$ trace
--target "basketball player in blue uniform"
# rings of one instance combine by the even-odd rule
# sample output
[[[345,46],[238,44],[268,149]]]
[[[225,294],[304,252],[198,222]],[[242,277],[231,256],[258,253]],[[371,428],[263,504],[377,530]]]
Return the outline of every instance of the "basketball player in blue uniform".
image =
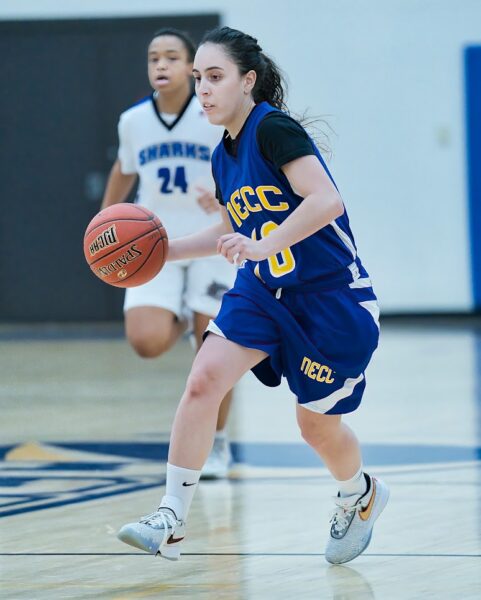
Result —
[[[342,415],[358,408],[365,388],[365,370],[378,343],[378,307],[369,277],[359,258],[343,202],[323,160],[307,132],[284,111],[282,80],[276,65],[262,51],[254,38],[225,26],[207,33],[195,56],[194,67],[196,93],[211,123],[225,126],[224,138],[214,152],[212,163],[224,223],[194,235],[171,241],[169,259],[174,260],[217,252],[240,267],[233,289],[225,294],[218,317],[208,325],[205,342],[196,357],[173,425],[167,469],[166,493],[156,511],[137,522],[126,525],[118,532],[121,541],[172,560],[178,560],[190,504],[214,436],[216,413],[224,393],[250,368],[265,385],[276,386],[283,375],[298,400],[297,418],[303,438],[317,452],[334,477],[338,488],[325,555],[330,563],[346,563],[360,554],[369,544],[374,523],[386,505],[389,493],[386,484],[363,471],[360,447],[355,435],[342,421]]]

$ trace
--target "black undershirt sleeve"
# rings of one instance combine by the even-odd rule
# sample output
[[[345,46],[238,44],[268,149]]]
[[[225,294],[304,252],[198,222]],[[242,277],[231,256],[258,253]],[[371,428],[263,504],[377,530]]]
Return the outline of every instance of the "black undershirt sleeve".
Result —
[[[264,158],[274,164],[276,168],[280,170],[282,166],[295,159],[304,156],[315,155],[315,151],[312,143],[304,128],[296,121],[284,113],[278,112],[271,112],[260,123],[257,129],[256,137],[259,149]],[[213,172],[213,176],[215,183],[215,196],[221,205],[225,205],[219,185]]]
[[[296,121],[284,113],[276,112],[268,114],[260,123],[257,129],[257,141],[259,149],[265,159],[273,163],[278,170],[289,162],[303,156],[311,155],[315,155],[315,151],[312,143],[304,128]]]

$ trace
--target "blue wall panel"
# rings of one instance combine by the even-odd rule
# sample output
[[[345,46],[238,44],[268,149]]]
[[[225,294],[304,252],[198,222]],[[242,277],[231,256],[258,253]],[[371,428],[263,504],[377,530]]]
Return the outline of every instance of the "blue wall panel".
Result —
[[[471,245],[471,255],[473,294],[474,305],[477,310],[481,310],[481,46],[470,46],[465,49],[466,112],[467,155],[468,167],[469,222]]]

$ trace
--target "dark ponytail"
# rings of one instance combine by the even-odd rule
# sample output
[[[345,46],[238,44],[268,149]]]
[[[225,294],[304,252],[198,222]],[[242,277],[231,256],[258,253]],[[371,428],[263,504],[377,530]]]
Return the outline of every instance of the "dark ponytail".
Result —
[[[238,30],[223,26],[216,28],[206,33],[201,43],[213,43],[223,46],[225,51],[238,68],[242,76],[252,70],[258,75],[252,93],[255,104],[265,101],[276,108],[287,111],[284,98],[286,85],[284,78],[280,70],[272,59],[263,53],[262,49],[255,38]]]
[[[201,43],[214,43],[222,46],[233,62],[237,65],[242,76],[252,69],[257,75],[256,83],[252,93],[255,104],[265,101],[271,105],[289,114],[285,101],[286,84],[285,79],[280,70],[273,60],[263,53],[262,49],[255,38],[240,31],[226,27],[218,27],[206,33]],[[325,131],[326,127],[331,133],[335,133],[324,118],[318,117],[309,118],[307,114],[300,116],[291,114],[290,116],[302,126],[307,129],[322,154],[328,159],[331,155],[329,134]]]

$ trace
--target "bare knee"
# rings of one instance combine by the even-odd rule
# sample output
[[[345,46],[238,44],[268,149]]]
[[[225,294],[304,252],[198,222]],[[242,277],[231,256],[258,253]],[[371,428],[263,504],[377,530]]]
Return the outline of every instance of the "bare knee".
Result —
[[[174,314],[169,311],[156,307],[134,307],[127,311],[125,317],[125,327],[127,339],[132,347],[139,356],[143,358],[155,358],[167,351],[175,340],[175,331],[176,323]]]
[[[329,446],[339,433],[340,422],[339,418],[331,419],[326,415],[317,415],[315,412],[310,415],[308,409],[301,408],[301,410],[308,414],[303,415],[298,413],[298,423],[302,437],[309,445],[318,449]]]
[[[188,378],[184,395],[183,402],[192,403],[202,402],[204,405],[211,404],[217,408],[225,394],[220,388],[218,378],[214,369],[208,366],[193,370]]]
[[[302,425],[300,429],[302,437],[306,443],[313,447],[320,448],[328,445],[331,437],[328,432],[322,430],[316,427],[309,425]]]
[[[143,358],[155,358],[166,352],[169,348],[169,340],[162,337],[156,334],[141,332],[127,332],[127,337],[130,344],[136,353]]]

